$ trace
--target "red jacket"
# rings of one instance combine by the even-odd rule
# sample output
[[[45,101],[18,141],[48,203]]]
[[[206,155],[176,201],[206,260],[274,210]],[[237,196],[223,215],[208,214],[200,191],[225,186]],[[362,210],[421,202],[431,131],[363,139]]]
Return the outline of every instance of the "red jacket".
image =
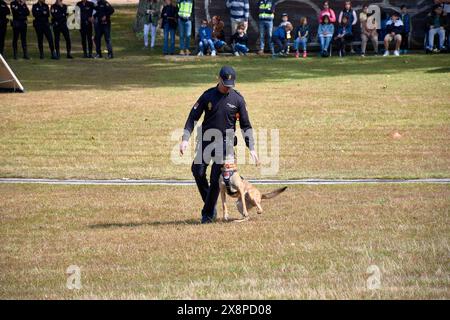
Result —
[[[330,20],[330,23],[335,23],[336,21],[336,17],[335,13],[333,9],[325,9],[321,10],[318,17],[319,23],[322,23],[323,21],[323,17],[326,15],[328,15]]]

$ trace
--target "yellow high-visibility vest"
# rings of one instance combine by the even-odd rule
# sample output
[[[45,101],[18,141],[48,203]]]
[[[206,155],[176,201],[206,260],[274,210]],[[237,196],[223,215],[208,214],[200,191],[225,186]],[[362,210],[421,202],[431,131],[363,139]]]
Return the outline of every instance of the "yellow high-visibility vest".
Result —
[[[190,18],[191,16],[192,11],[193,7],[193,2],[191,1],[184,1],[179,3],[178,4],[178,13],[179,17],[186,19]]]
[[[259,17],[261,19],[272,19],[274,18],[274,14],[265,12],[267,9],[267,11],[271,11],[272,7],[272,3],[270,2],[268,3],[261,3],[259,7],[259,12],[260,10]]]

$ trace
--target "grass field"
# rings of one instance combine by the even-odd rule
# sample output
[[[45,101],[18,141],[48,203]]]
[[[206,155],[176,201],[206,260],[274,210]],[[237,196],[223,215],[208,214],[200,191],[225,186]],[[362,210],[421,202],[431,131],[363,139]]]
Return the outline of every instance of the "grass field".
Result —
[[[194,187],[145,187],[0,185],[0,298],[357,298],[450,298],[449,240],[450,185],[375,185],[290,187],[285,194],[264,204],[265,213],[245,223],[221,223],[205,226],[199,224],[200,200]],[[171,133],[183,126],[190,108],[203,91],[214,85],[218,70],[224,64],[232,64],[238,72],[238,88],[246,99],[254,128],[278,129],[280,133],[280,169],[269,178],[405,178],[450,177],[450,55],[410,55],[397,58],[367,57],[288,59],[273,60],[268,57],[163,58],[159,48],[154,54],[141,49],[142,45],[130,29],[135,11],[129,7],[120,7],[114,20],[113,37],[116,58],[112,60],[81,60],[78,34],[73,32],[76,60],[39,61],[35,48],[33,30],[29,30],[32,61],[8,60],[28,91],[24,94],[0,95],[0,177],[55,178],[192,178],[188,165],[175,165],[169,157],[177,141],[171,141]],[[82,290],[66,290],[66,267],[74,264],[81,267]],[[381,289],[367,290],[367,268],[375,264],[381,269]],[[268,178],[252,165],[242,165],[239,170],[248,178]],[[401,138],[392,137],[398,131]]]
[[[0,185],[0,191],[4,199],[1,207],[0,298],[301,298],[450,298],[448,265],[449,205],[450,189],[448,185],[370,186],[326,186],[292,187],[275,200],[264,203],[266,213],[243,223],[220,223],[201,226],[192,208],[201,206],[195,189],[190,187],[101,187]],[[66,287],[66,267],[74,264],[81,268],[81,290],[69,291]],[[366,268],[375,264],[381,269],[381,289],[372,291],[366,288]],[[237,211],[233,208],[232,217],[237,217]]]

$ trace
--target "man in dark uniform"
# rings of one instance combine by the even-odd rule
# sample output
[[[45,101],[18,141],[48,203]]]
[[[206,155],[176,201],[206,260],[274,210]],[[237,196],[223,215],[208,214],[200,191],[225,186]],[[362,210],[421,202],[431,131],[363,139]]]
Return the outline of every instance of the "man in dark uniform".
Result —
[[[84,55],[84,58],[92,58],[93,43],[92,39],[93,31],[93,17],[94,3],[86,0],[82,0],[76,4],[80,10],[80,31],[82,46]]]
[[[25,0],[15,0],[10,3],[13,19],[12,23],[13,33],[13,39],[12,43],[14,59],[17,59],[17,52],[18,48],[17,44],[20,34],[21,43],[23,51],[23,58],[28,60],[29,58],[27,50],[27,17],[31,14],[26,4]]]
[[[63,4],[62,0],[57,0],[51,7],[50,12],[51,10],[53,30],[55,38],[55,47],[56,53],[58,60],[60,57],[60,38],[61,32],[65,40],[66,44],[67,59],[74,59],[71,55],[71,42],[69,30],[67,26],[67,18],[68,14],[67,9],[67,5]]]
[[[224,157],[233,156],[233,148],[235,141],[236,120],[239,119],[241,129],[245,138],[245,142],[250,151],[250,154],[254,162],[258,164],[258,158],[255,150],[251,124],[248,115],[244,98],[237,91],[233,89],[236,76],[234,69],[225,65],[220,71],[218,85],[204,92],[193,107],[186,122],[179,153],[184,154],[187,147],[189,138],[195,126],[195,122],[199,120],[203,113],[205,114],[202,125],[201,132],[202,137],[197,141],[196,156],[191,168],[200,194],[204,203],[202,211],[202,223],[209,223],[215,220],[215,208],[219,193],[219,180]],[[213,162],[210,177],[210,186],[206,177],[206,170],[212,158]],[[215,140],[211,139],[210,134],[216,136]],[[217,139],[217,133],[220,133],[220,139]],[[211,150],[211,154],[207,154]]]
[[[45,0],[37,0],[39,1],[32,6],[32,13],[35,19],[34,18],[33,24],[36,32],[40,57],[40,59],[44,59],[43,41],[44,35],[46,39],[47,39],[51,53],[51,59],[57,59],[57,57],[54,50],[54,46],[52,33],[50,27],[49,21],[50,13],[49,6],[45,2]]]
[[[7,16],[11,13],[9,8],[7,4],[4,0],[0,0],[0,53],[3,57],[4,55],[4,43],[6,35],[8,21]]]
[[[102,37],[104,37],[106,44],[108,52],[108,58],[111,59],[113,58],[113,54],[111,40],[111,22],[110,17],[114,12],[114,8],[105,0],[99,0],[94,8],[96,13],[94,15],[96,31],[95,29],[96,53],[96,58],[102,58],[101,43]]]

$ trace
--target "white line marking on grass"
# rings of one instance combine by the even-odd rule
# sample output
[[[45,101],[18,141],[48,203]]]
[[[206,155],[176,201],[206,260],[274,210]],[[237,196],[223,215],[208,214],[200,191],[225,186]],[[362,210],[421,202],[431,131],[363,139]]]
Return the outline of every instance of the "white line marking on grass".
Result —
[[[40,184],[63,185],[154,185],[163,186],[167,185],[190,186],[196,183],[192,180],[182,180],[148,179],[137,180],[133,179],[111,179],[107,180],[93,179],[40,179],[18,178],[0,178],[0,183],[5,184],[9,183],[14,184]],[[450,184],[450,178],[425,178],[423,179],[309,179],[287,180],[266,179],[258,180],[249,180],[252,184],[261,185],[338,185],[361,184],[409,184],[413,183],[432,184]]]

